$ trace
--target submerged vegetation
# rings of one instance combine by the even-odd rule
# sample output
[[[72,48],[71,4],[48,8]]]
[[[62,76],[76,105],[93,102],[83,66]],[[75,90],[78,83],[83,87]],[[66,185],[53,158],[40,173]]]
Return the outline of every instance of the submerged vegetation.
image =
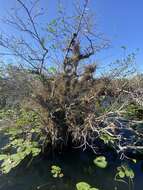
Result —
[[[15,13],[12,17],[7,19],[8,26],[15,26],[23,35],[22,39],[17,36],[11,39],[4,35],[0,36],[0,46],[20,59],[20,64],[1,66],[0,73],[0,132],[5,138],[5,142],[1,149],[0,155],[1,173],[6,174],[19,165],[26,159],[31,163],[36,156],[49,155],[55,152],[63,152],[69,149],[78,148],[84,151],[90,149],[95,153],[96,157],[93,161],[94,165],[102,169],[108,167],[108,163],[104,151],[108,149],[112,152],[119,156],[121,160],[127,159],[135,162],[134,156],[143,154],[143,76],[136,74],[134,69],[135,53],[131,53],[108,66],[106,72],[98,74],[98,66],[95,62],[92,64],[89,58],[109,46],[108,41],[100,39],[100,34],[97,34],[93,25],[89,22],[90,14],[87,9],[88,5],[88,0],[83,1],[83,5],[78,5],[79,11],[76,15],[71,18],[65,16],[65,10],[59,7],[58,18],[53,20],[49,23],[45,23],[47,38],[43,38],[43,33],[41,27],[37,27],[37,17],[41,12],[35,14],[34,9],[36,5],[35,1],[32,5],[27,4],[20,0],[16,0],[20,8],[16,9]],[[117,169],[115,180],[122,181],[134,179],[134,172],[129,166],[121,164]],[[51,165],[51,173],[54,178],[62,178],[65,174],[60,167],[56,165]],[[78,190],[99,190],[85,182],[78,182],[75,188]],[[23,20],[20,13],[21,9],[27,16],[27,20]],[[34,44],[27,43],[27,33]],[[84,60],[85,66],[81,65]],[[59,59],[56,58],[58,53]]]

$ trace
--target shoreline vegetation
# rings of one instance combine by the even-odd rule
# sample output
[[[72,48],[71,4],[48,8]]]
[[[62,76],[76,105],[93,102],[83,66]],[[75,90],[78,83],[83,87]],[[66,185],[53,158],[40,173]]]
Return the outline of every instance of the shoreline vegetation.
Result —
[[[46,78],[43,84],[43,80],[39,79],[39,75],[31,74],[31,72],[17,69],[10,66],[8,69],[10,71],[7,78],[1,78],[2,91],[6,95],[1,98],[7,97],[2,101],[6,104],[1,104],[0,116],[1,130],[0,132],[8,139],[5,144],[1,149],[0,161],[2,161],[1,170],[4,173],[8,173],[13,168],[20,164],[20,162],[29,156],[35,157],[42,153],[42,154],[55,151],[61,152],[71,147],[85,151],[86,149],[90,149],[97,155],[101,155],[108,148],[119,156],[122,160],[127,159],[135,161],[136,155],[142,155],[143,146],[142,135],[142,125],[143,127],[142,117],[143,107],[137,103],[133,97],[126,93],[128,86],[121,91],[117,90],[122,86],[125,80],[128,85],[134,79],[124,79],[108,80],[108,86],[110,83],[110,88],[107,88],[105,79],[97,79],[92,76],[92,79],[81,84],[81,80],[77,78],[76,84],[70,91],[68,88],[68,97],[61,88],[65,87],[65,79],[61,73],[53,75],[52,78]],[[24,82],[18,79],[18,75],[30,80],[30,88],[29,85],[26,89],[20,84]],[[12,93],[15,87],[15,93],[12,98],[9,90],[2,89],[12,84]],[[53,80],[54,78],[55,91],[53,94]],[[11,83],[12,79],[16,81],[15,86]],[[19,95],[19,87],[21,88],[22,95]],[[14,77],[10,72],[15,73]],[[133,92],[137,89],[132,88]],[[102,85],[102,89],[98,87]],[[6,69],[4,73],[8,72]],[[120,99],[116,100],[118,96]]]

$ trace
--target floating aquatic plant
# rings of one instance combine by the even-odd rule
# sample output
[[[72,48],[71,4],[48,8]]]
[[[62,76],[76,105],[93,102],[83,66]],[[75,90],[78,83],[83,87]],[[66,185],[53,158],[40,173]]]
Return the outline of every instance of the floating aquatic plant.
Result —
[[[106,168],[108,163],[107,164],[106,157],[102,156],[100,156],[95,159],[93,160],[95,161],[93,161],[96,166],[100,168]]]
[[[100,190],[96,188],[94,187],[90,187],[92,186],[85,182],[80,182],[76,184],[76,189],[79,190]]]
[[[58,166],[57,165],[53,165],[51,166],[51,170],[52,176],[55,178],[59,178],[57,177],[61,178],[65,175],[62,173],[62,169]]]

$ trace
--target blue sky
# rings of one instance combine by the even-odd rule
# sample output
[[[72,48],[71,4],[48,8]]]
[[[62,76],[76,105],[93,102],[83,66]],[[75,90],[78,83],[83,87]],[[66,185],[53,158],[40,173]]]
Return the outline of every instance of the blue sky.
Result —
[[[111,59],[115,58],[113,57],[118,57],[121,52],[122,54],[121,46],[124,45],[127,47],[129,52],[131,52],[138,48],[140,49],[138,53],[137,60],[137,62],[138,70],[143,69],[143,60],[142,62],[143,56],[143,19],[142,21],[143,15],[143,1],[141,0],[95,0],[93,1],[92,2],[93,6],[92,7],[95,11],[97,14],[97,22],[100,29],[111,41],[112,46],[107,55],[112,56],[113,56]],[[107,60],[105,61],[110,61],[110,58]]]
[[[96,18],[97,30],[104,33],[104,34],[111,42],[111,47],[95,58],[101,62],[110,62],[122,56],[123,55],[123,51],[121,48],[123,45],[127,47],[127,52],[132,52],[139,48],[139,53],[138,51],[136,62],[137,60],[137,66],[139,71],[143,70],[143,14],[143,0],[90,0],[90,7],[92,11],[96,13]],[[41,0],[42,5],[48,8],[49,18],[54,17],[56,13],[57,0]],[[16,6],[16,0],[0,0],[0,16],[5,16],[7,11],[12,7]],[[71,3],[75,2],[75,0],[63,0],[63,1],[67,8],[67,10],[71,11]],[[0,28],[2,28],[5,26],[0,22]],[[81,3],[84,0],[80,0]]]

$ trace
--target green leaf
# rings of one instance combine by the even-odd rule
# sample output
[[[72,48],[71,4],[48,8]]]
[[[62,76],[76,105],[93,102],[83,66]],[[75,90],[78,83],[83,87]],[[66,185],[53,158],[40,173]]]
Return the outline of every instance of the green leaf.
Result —
[[[3,154],[1,154],[0,157],[0,161],[1,161],[7,158],[7,155]]]
[[[56,19],[54,19],[49,23],[52,25],[57,25],[57,23]]]
[[[93,160],[95,161],[93,161],[96,166],[102,168],[106,168],[107,166],[107,164],[106,157],[102,156],[100,156],[95,159]]]
[[[52,74],[56,73],[56,68],[54,67],[50,67],[48,70],[48,72],[52,73]]]
[[[58,177],[61,178],[65,175],[60,171],[62,171],[60,167],[56,165],[52,165],[51,168],[51,172],[53,177],[56,178]]]
[[[119,175],[120,178],[124,178],[125,177],[125,173],[123,171],[119,171],[118,175]]]
[[[90,185],[88,183],[84,182],[80,182],[76,184],[76,186],[77,190],[90,190]]]
[[[8,174],[9,173],[11,169],[10,165],[8,165],[4,167],[3,166],[2,171],[4,174]]]
[[[117,175],[121,178],[127,177],[130,178],[134,178],[134,171],[129,167],[127,166],[129,165],[122,165],[119,167],[117,167],[117,172],[118,170]]]
[[[50,26],[49,25],[47,30],[51,33],[55,33],[56,32],[54,28]]]
[[[39,155],[39,154],[41,151],[41,149],[39,148],[32,148],[31,151],[33,156],[35,156]]]
[[[91,187],[88,183],[84,182],[80,182],[76,184],[76,189],[79,190],[100,190],[94,187]]]
[[[130,168],[126,168],[125,173],[126,176],[130,178],[134,178],[134,173],[132,169]]]

